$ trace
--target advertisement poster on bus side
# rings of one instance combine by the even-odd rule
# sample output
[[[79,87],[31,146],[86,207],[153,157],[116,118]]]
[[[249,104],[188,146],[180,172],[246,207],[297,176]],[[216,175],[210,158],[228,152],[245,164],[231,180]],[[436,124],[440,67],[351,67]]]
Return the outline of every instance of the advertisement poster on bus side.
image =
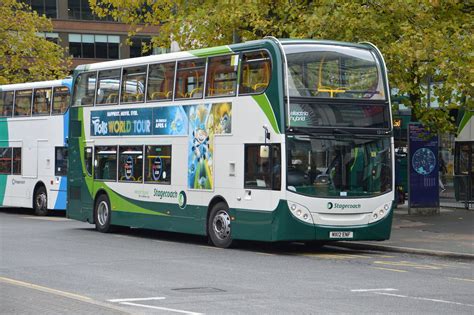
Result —
[[[188,188],[193,189],[201,189],[212,190],[214,186],[213,167],[214,139],[214,135],[230,134],[232,130],[232,104],[227,102],[226,103],[204,104],[189,106],[187,108],[189,123],[189,133],[188,174]]]
[[[188,119],[187,114],[183,106],[170,106],[168,107],[159,107],[153,109],[153,135],[188,135]]]
[[[106,110],[91,111],[91,123],[90,128],[91,136],[109,136],[132,135],[152,135],[152,108],[136,108],[134,109]]]
[[[114,110],[97,110],[91,112],[91,118],[90,131],[92,136],[118,136],[141,135],[188,135],[188,117],[184,106],[168,106],[170,107],[148,108],[141,108]]]

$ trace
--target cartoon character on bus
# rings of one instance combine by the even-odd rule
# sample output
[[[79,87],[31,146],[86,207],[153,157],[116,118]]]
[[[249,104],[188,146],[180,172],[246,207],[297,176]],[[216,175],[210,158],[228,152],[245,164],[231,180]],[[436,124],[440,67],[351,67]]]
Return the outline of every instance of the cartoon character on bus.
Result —
[[[189,188],[200,189],[212,189],[212,154],[211,139],[212,135],[209,131],[208,125],[209,121],[210,105],[198,105],[192,107],[189,112],[190,134],[189,179],[188,177],[189,183],[188,184]]]
[[[188,177],[188,187],[194,189],[213,189],[213,167],[214,135],[231,134],[231,126],[232,103],[226,101],[225,103],[205,104],[196,105],[188,107],[189,136]]]

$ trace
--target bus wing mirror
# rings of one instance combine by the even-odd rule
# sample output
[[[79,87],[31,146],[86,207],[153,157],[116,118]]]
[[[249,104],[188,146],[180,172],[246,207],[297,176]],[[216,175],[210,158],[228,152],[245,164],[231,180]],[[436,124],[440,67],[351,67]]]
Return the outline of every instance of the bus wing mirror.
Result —
[[[269,152],[270,150],[268,145],[261,145],[260,148],[260,158],[268,158],[269,156]]]

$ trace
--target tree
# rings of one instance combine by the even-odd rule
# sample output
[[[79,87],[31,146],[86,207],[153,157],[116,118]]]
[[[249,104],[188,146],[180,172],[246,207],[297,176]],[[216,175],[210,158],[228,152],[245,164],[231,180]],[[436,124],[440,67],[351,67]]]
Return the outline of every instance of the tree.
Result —
[[[472,69],[474,20],[471,13],[474,6],[467,1],[457,0],[317,0],[285,0],[232,1],[198,0],[90,0],[91,8],[100,16],[110,15],[115,19],[131,25],[130,36],[144,25],[160,25],[160,33],[152,40],[152,46],[169,47],[172,40],[176,41],[185,49],[227,44],[237,37],[247,41],[269,35],[281,37],[328,39],[355,42],[368,41],[377,45],[384,55],[389,73],[390,85],[398,89],[400,94],[407,96],[407,106],[411,107],[414,115],[430,129],[441,132],[455,131],[449,116],[449,109],[464,106],[473,109],[474,75]],[[436,99],[439,105],[437,109],[429,107]],[[428,94],[428,86],[432,87]]]
[[[29,6],[15,0],[2,0],[0,4],[0,50],[0,84],[4,84],[19,83],[31,81],[49,80],[66,77],[68,74],[68,67],[70,63],[70,59],[65,55],[65,51],[58,45],[47,40],[43,37],[38,36],[38,32],[47,32],[52,30],[52,24],[50,20],[33,12]]]

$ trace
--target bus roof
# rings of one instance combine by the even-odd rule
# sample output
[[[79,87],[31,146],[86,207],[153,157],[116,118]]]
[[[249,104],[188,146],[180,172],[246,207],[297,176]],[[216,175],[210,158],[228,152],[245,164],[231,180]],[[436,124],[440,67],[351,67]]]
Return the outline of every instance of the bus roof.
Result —
[[[71,88],[72,83],[72,79],[73,78],[69,77],[61,80],[40,81],[32,82],[20,83],[16,84],[0,85],[0,91],[4,91],[19,90],[37,88],[43,88],[61,86],[67,86],[70,90]]]
[[[287,39],[265,38],[264,39],[254,40],[235,44],[220,46],[198,49],[194,50],[170,53],[133,58],[116,60],[90,64],[80,65],[76,67],[75,71],[80,72],[132,66],[159,62],[174,61],[178,59],[183,59],[199,57],[204,57],[228,53],[231,53],[236,50],[239,51],[248,46],[262,45],[266,43],[275,44],[278,40],[282,45],[289,44],[310,44],[335,45],[358,48],[370,49],[369,45],[335,41],[303,39]]]

